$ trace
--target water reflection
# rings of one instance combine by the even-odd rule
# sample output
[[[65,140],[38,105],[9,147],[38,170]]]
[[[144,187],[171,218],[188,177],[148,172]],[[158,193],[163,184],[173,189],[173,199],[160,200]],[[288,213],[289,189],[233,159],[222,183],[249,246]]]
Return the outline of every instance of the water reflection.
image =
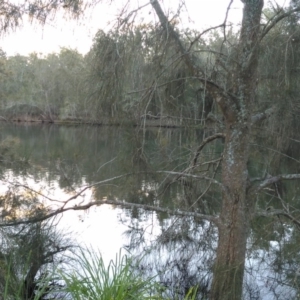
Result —
[[[32,126],[1,124],[0,140],[11,138],[19,142],[12,159],[8,156],[3,159],[1,171],[2,179],[1,192],[7,191],[12,182],[17,183],[19,194],[24,193],[24,185],[43,194],[35,204],[50,210],[61,204],[53,200],[63,201],[75,195],[82,187],[127,173],[132,174],[110,182],[93,187],[68,204],[74,206],[98,199],[110,199],[157,206],[164,208],[188,210],[199,213],[214,214],[220,211],[220,189],[208,182],[191,177],[182,178],[176,173],[190,167],[190,162],[204,132],[200,130],[169,130],[153,129],[145,131],[141,128],[125,128],[82,126],[72,127],[54,126]],[[80,244],[91,245],[100,249],[106,260],[114,258],[120,247],[125,247],[131,254],[142,254],[144,259],[140,266],[140,271],[146,274],[157,274],[160,281],[169,288],[168,293],[171,297],[182,296],[191,285],[199,285],[200,296],[205,299],[209,290],[217,240],[217,230],[214,225],[195,216],[175,217],[165,212],[155,212],[149,209],[135,208],[122,208],[111,205],[94,206],[86,211],[69,211],[64,213],[59,225],[72,231]],[[299,233],[292,228],[289,233],[280,231],[278,219],[259,218],[253,223],[249,246],[245,286],[245,299],[291,299],[295,297],[299,277],[294,275],[299,271],[299,251],[297,244]],[[219,160],[222,149],[222,141],[216,141],[211,148],[207,148],[200,154],[212,164],[200,164],[196,174],[218,179],[220,175]],[[156,173],[157,170],[163,171],[168,170],[175,173]],[[284,254],[295,251],[292,259]],[[271,197],[261,203],[273,201]]]
[[[127,172],[143,172],[138,175],[89,189],[69,205],[77,205],[87,203],[96,199],[116,199],[129,201],[135,203],[144,203],[157,205],[160,200],[160,205],[167,206],[171,204],[172,195],[178,196],[178,189],[170,189],[158,201],[157,196],[158,181],[152,173],[155,163],[159,168],[168,162],[177,164],[180,159],[179,151],[186,155],[177,145],[177,135],[181,135],[181,132],[169,131],[165,133],[158,131],[146,132],[134,129],[125,129],[106,127],[88,127],[34,126],[27,126],[15,124],[2,124],[1,133],[1,139],[13,138],[19,141],[15,155],[16,159],[7,160],[2,169],[2,193],[8,189],[11,183],[14,183],[14,194],[25,195],[30,191],[23,188],[26,186],[39,193],[39,204],[46,209],[53,210],[60,206],[60,201],[64,201],[75,194],[84,186]],[[60,226],[68,227],[73,231],[76,237],[80,237],[80,243],[93,244],[101,249],[105,253],[110,253],[110,258],[114,258],[115,253],[123,246],[128,244],[128,238],[121,234],[128,229],[129,220],[137,220],[138,224],[151,229],[151,234],[160,229],[158,225],[170,216],[161,213],[158,218],[155,212],[136,209],[124,209],[106,205],[99,207],[95,207],[83,212],[65,212]],[[142,142],[136,135],[145,135],[146,140]],[[169,158],[160,157],[161,153]],[[146,239],[150,241],[149,233]],[[164,148],[160,149],[163,142]],[[106,246],[109,250],[104,250]],[[99,239],[94,238],[98,235]]]

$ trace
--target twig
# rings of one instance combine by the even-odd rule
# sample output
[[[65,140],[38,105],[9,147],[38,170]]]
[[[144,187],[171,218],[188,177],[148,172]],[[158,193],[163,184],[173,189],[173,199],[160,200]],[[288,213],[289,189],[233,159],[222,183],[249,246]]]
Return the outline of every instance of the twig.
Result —
[[[198,175],[189,174],[184,172],[165,171],[164,171],[156,171],[156,173],[163,173],[171,175],[176,175],[182,177],[187,177],[199,179],[203,179],[209,181],[210,181],[215,184],[219,186],[223,189],[224,188],[222,184],[218,181],[212,178],[206,176]]]
[[[208,143],[216,139],[221,138],[225,138],[225,134],[223,133],[217,133],[213,135],[208,137],[202,141],[201,145],[198,148],[195,155],[194,159],[193,159],[191,167],[192,169],[195,168],[197,161],[201,151],[207,143]]]

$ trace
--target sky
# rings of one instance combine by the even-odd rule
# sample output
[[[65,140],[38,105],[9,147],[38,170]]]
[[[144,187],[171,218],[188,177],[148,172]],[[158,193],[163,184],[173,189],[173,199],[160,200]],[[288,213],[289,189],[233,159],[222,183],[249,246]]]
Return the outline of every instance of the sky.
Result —
[[[16,54],[27,55],[32,52],[44,54],[55,52],[59,52],[61,47],[76,49],[83,54],[88,52],[92,44],[94,36],[98,29],[108,30],[116,18],[125,0],[116,0],[113,5],[99,4],[92,10],[86,11],[84,17],[79,20],[66,20],[59,13],[54,20],[49,22],[43,27],[35,23],[31,24],[24,18],[23,23],[23,27],[6,34],[1,37],[1,47],[9,57]],[[230,0],[185,0],[186,6],[183,10],[181,19],[183,26],[196,28],[199,30],[222,23],[226,14],[226,10]],[[241,22],[242,12],[242,2],[239,0],[234,0],[229,13],[229,20],[237,25]],[[165,12],[175,13],[179,0],[165,0],[163,6]],[[141,15],[145,22],[154,18],[155,14],[149,5],[143,9],[143,15]],[[142,0],[131,0],[133,8],[136,3],[140,5],[150,1]],[[288,0],[278,0],[277,3],[282,4],[288,2]],[[265,3],[270,2],[265,0]]]

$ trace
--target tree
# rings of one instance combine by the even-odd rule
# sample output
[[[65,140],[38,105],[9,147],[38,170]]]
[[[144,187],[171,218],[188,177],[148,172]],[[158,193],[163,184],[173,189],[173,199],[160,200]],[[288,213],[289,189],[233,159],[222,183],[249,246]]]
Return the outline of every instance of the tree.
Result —
[[[240,299],[242,295],[242,288],[246,250],[246,244],[250,228],[250,221],[254,211],[255,203],[252,190],[249,185],[249,178],[247,168],[247,163],[249,159],[249,146],[252,123],[252,116],[256,87],[256,77],[258,57],[258,44],[260,37],[260,23],[263,1],[244,1],[243,20],[236,52],[235,63],[230,71],[231,75],[225,87],[220,86],[217,82],[205,79],[203,70],[197,68],[197,65],[193,58],[183,47],[178,35],[169,22],[162,10],[158,2],[154,0],[151,3],[157,14],[163,27],[172,34],[178,45],[179,50],[185,57],[186,63],[195,70],[195,75],[199,76],[199,80],[206,84],[206,88],[221,109],[224,118],[225,130],[223,134],[225,138],[222,162],[222,178],[221,182],[222,196],[222,207],[219,217],[213,219],[219,230],[219,238],[212,285],[210,295],[210,299]],[[215,135],[211,140],[220,136]]]
[[[186,66],[201,85],[206,94],[217,104],[223,117],[222,132],[216,132],[202,141],[197,149],[189,168],[181,172],[167,172],[174,175],[178,178],[193,177],[199,180],[205,180],[217,186],[221,193],[220,215],[193,213],[198,217],[213,223],[218,229],[218,244],[215,262],[213,268],[213,278],[210,290],[210,299],[242,299],[247,240],[251,229],[251,221],[258,215],[272,216],[281,215],[298,225],[297,220],[283,203],[282,209],[267,211],[257,211],[257,194],[265,188],[284,180],[300,179],[300,174],[263,174],[257,178],[251,178],[249,170],[249,164],[251,152],[250,144],[252,139],[252,134],[257,124],[271,115],[274,110],[272,106],[263,111],[258,111],[261,107],[256,99],[259,86],[258,77],[258,65],[260,54],[260,46],[271,31],[280,21],[300,10],[298,6],[286,9],[280,9],[271,17],[267,19],[266,24],[261,24],[263,5],[263,0],[241,0],[244,4],[243,17],[240,32],[235,44],[231,49],[231,54],[222,52],[226,46],[226,35],[227,19],[219,26],[223,31],[225,38],[219,53],[208,49],[206,51],[215,55],[215,62],[210,73],[205,69],[193,52],[193,46],[206,32],[199,34],[191,43],[189,48],[184,44],[178,32],[166,16],[157,0],[151,0],[151,4],[159,19],[165,38],[171,39]],[[202,150],[207,145],[217,139],[224,139],[223,150],[221,160],[221,177],[218,181],[212,177],[197,176],[193,174]],[[13,223],[31,222],[45,219],[67,210],[74,210],[85,209],[93,205],[98,205],[103,203],[134,207],[139,205],[113,200],[97,201],[85,205],[74,207],[62,207],[41,217],[37,216],[31,219],[17,221]],[[159,211],[168,212],[179,215],[193,215],[192,211],[171,211],[161,207],[151,206],[143,206]],[[98,184],[111,181],[128,175],[124,175],[102,181]],[[66,201],[66,203],[79,196],[83,191],[80,192]],[[108,46],[114,45],[114,41],[109,40]]]
[[[0,8],[1,15],[0,22],[0,30],[2,34],[7,31],[14,29],[22,24],[23,17],[28,16],[31,21],[37,21],[43,24],[50,18],[54,17],[56,11],[62,9],[68,14],[72,17],[78,17],[82,12],[87,5],[91,5],[92,4],[87,2],[85,3],[77,0],[63,1],[54,0],[38,1],[35,0],[24,3],[21,2],[17,3],[13,1],[6,1],[1,3]]]
[[[235,54],[234,62],[226,73],[227,79],[225,84],[213,78],[205,78],[205,71],[197,67],[197,62],[189,51],[185,49],[177,33],[164,14],[157,0],[152,0],[151,4],[156,12],[161,24],[177,43],[178,49],[183,56],[186,62],[194,71],[199,80],[205,84],[208,92],[220,108],[224,119],[224,132],[207,138],[199,148],[200,151],[205,144],[217,138],[225,137],[224,146],[222,157],[222,173],[221,177],[222,203],[221,211],[218,217],[208,219],[213,221],[218,228],[219,239],[213,273],[213,279],[210,294],[210,299],[241,299],[247,239],[250,231],[250,223],[255,214],[255,194],[264,187],[282,179],[300,179],[300,174],[272,176],[254,183],[248,173],[248,166],[250,150],[251,133],[256,123],[266,117],[266,113],[254,115],[257,83],[257,71],[260,42],[281,18],[290,15],[291,11],[277,14],[261,31],[261,17],[263,6],[263,0],[251,1],[243,0],[244,6],[240,35],[234,50]],[[222,26],[226,27],[226,19]]]
[[[220,186],[222,193],[221,202],[222,200],[220,216],[202,216],[203,218],[213,222],[218,228],[219,240],[213,274],[213,279],[210,292],[210,299],[241,299],[247,239],[250,232],[250,223],[255,216],[256,194],[265,187],[285,179],[300,179],[300,174],[279,175],[253,180],[248,173],[248,165],[250,154],[250,144],[253,127],[260,121],[270,115],[272,108],[264,112],[255,114],[256,108],[257,75],[259,55],[259,49],[261,42],[273,27],[281,20],[299,9],[281,10],[262,27],[261,20],[263,5],[263,0],[243,0],[244,6],[242,23],[239,37],[233,49],[234,57],[227,57],[230,61],[226,69],[221,72],[223,56],[216,55],[216,61],[219,57],[219,62],[215,64],[217,71],[216,77],[207,75],[204,69],[199,66],[197,59],[193,54],[191,48],[186,49],[179,35],[167,18],[157,0],[152,0],[151,4],[157,15],[167,37],[172,39],[186,64],[197,78],[205,87],[206,91],[220,108],[224,119],[224,131],[210,136],[200,145],[195,157],[196,163],[198,154],[206,144],[218,138],[225,138],[222,159],[222,172]],[[226,36],[226,19],[220,26],[224,29],[224,35]]]

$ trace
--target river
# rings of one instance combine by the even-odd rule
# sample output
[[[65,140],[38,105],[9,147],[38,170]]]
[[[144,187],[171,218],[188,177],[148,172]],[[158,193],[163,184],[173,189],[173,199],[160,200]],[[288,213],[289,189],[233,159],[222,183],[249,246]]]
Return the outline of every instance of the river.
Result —
[[[0,128],[2,175],[1,193],[4,193],[13,183],[19,187],[26,186],[39,193],[39,199],[43,206],[52,209],[61,205],[60,201],[64,201],[75,195],[84,187],[107,179],[126,174],[130,175],[88,189],[79,197],[67,204],[72,206],[85,204],[98,199],[103,200],[108,199],[175,209],[190,209],[194,212],[214,214],[219,212],[220,191],[194,179],[187,180],[167,173],[156,173],[164,171],[180,172],[189,166],[200,141],[204,136],[205,132],[201,130],[163,129],[150,129],[131,127],[126,128],[105,126],[67,126],[32,124],[10,124],[2,123]],[[114,258],[121,248],[132,253],[143,253],[146,258],[142,269],[147,269],[151,273],[159,273],[161,281],[172,290],[181,289],[183,293],[190,286],[200,283],[203,293],[208,291],[217,241],[217,230],[213,225],[196,217],[172,217],[167,213],[138,208],[123,208],[118,206],[105,204],[82,211],[69,211],[64,213],[58,224],[59,228],[71,233],[71,237],[80,245],[99,249],[106,262]],[[274,220],[260,220],[253,226],[253,231],[249,239],[245,291],[245,299],[290,299],[294,295],[294,286],[288,286],[293,280],[291,272],[296,272],[298,265],[285,258],[281,264],[275,262],[288,250],[280,251],[287,244],[292,245],[291,237],[295,235],[291,229],[281,232],[276,226]],[[219,159],[222,149],[222,142],[217,142],[203,152],[206,161],[212,161],[212,165],[201,164],[201,174],[213,174],[216,179],[220,176]],[[266,232],[262,233],[261,228],[266,228]],[[273,231],[269,232],[271,226]]]

